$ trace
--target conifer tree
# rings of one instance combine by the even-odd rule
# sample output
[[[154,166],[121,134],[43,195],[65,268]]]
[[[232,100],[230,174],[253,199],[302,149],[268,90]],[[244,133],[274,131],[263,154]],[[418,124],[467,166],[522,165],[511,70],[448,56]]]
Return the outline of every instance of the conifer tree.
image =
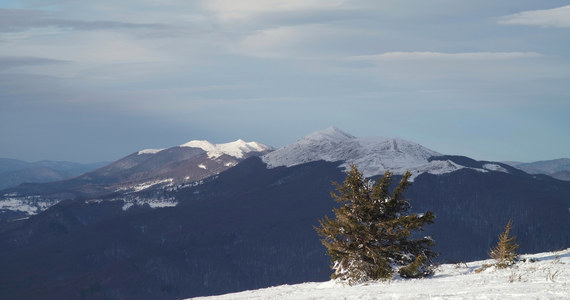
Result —
[[[431,259],[436,256],[435,252],[428,248],[434,244],[430,237],[418,238],[411,238],[413,230],[423,230],[424,224],[432,223],[435,216],[430,211],[423,214],[409,214],[410,204],[403,197],[403,193],[410,184],[408,180],[412,173],[406,173],[390,195],[389,189],[393,181],[393,175],[388,170],[374,185],[352,164],[343,184],[334,183],[336,191],[331,192],[331,196],[340,204],[339,208],[333,210],[336,218],[332,219],[327,217],[319,221],[320,226],[315,228],[320,236],[322,244],[327,248],[327,254],[331,257],[332,267],[334,271],[330,278],[337,278],[354,283],[366,281],[391,278],[395,270],[399,267],[408,265],[411,269],[407,272],[399,272],[404,277],[421,277],[429,274],[428,264]]]
[[[505,231],[498,236],[499,240],[496,246],[489,251],[489,256],[496,261],[495,266],[498,268],[506,268],[506,267],[514,264],[518,259],[518,255],[515,250],[520,246],[515,242],[517,238],[513,236],[509,236],[512,226],[512,220],[509,220],[505,227]]]

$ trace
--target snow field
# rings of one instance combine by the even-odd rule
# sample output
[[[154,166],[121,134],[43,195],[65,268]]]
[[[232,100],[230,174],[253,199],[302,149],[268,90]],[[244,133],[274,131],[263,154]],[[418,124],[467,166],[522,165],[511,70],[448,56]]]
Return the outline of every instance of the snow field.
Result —
[[[292,300],[303,299],[570,299],[570,248],[562,251],[550,252],[521,256],[522,261],[509,268],[499,269],[492,267],[482,270],[483,264],[492,264],[494,260],[488,260],[464,263],[439,265],[435,274],[429,278],[408,280],[395,277],[391,282],[376,282],[350,286],[338,281],[331,281],[319,283],[306,283],[294,285],[284,285],[275,287],[216,296],[202,297],[192,299],[210,300],[241,299],[288,299]],[[538,260],[531,263],[531,259]]]

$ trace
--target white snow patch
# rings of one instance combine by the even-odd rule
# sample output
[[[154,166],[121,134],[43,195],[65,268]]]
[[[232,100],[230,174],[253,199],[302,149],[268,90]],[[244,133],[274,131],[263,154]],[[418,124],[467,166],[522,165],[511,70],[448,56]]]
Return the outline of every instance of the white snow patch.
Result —
[[[491,260],[466,263],[441,265],[433,276],[424,279],[408,280],[396,278],[388,282],[374,282],[351,286],[339,281],[317,282],[312,282],[293,285],[285,285],[217,296],[201,297],[191,299],[213,300],[234,299],[287,299],[291,300],[312,299],[465,299],[567,299],[570,294],[570,248],[562,251],[522,256],[527,262],[520,262],[509,268],[501,269],[489,268],[482,272],[474,272],[484,264],[493,264]],[[528,260],[532,258],[539,260],[533,263]]]
[[[198,167],[202,169],[207,170],[207,167],[203,164],[199,164]]]
[[[103,202],[105,200],[99,199],[91,199],[87,200],[83,203],[88,204],[94,204],[92,203],[98,204]]]
[[[443,161],[435,160],[437,161],[432,161],[425,164],[413,167],[409,169],[412,174],[409,181],[414,181],[415,178],[423,173],[428,173],[438,175],[450,173],[466,167],[457,164],[452,161],[448,160]]]
[[[152,208],[156,208],[171,207],[175,207],[178,203],[175,201],[167,201],[153,200],[155,201],[151,201],[145,202]]]
[[[162,149],[145,149],[138,152],[138,155],[147,154],[155,154],[163,150],[164,150],[164,148]]]
[[[209,158],[218,158],[224,154],[238,158],[243,158],[246,153],[253,152],[261,152],[271,150],[272,148],[263,144],[255,142],[246,142],[240,139],[234,142],[219,144],[213,144],[207,141],[199,140],[194,140],[179,146],[182,147],[186,147],[199,148],[206,151]]]
[[[157,180],[140,183],[132,186],[122,187],[116,190],[116,192],[126,191],[131,190],[131,192],[138,192],[149,188],[156,185],[166,183],[172,184],[175,180],[173,178],[169,178],[167,179]]]
[[[155,198],[143,198],[139,196],[134,197],[123,197],[114,199],[111,201],[122,201],[125,203],[121,208],[125,211],[136,205],[137,206],[149,205],[152,208],[175,207],[178,203],[174,197],[170,197],[164,198],[165,197]]]
[[[185,188],[194,187],[198,186],[204,183],[203,179],[198,181],[196,181],[188,182],[184,183],[172,188],[166,189],[171,191],[174,190],[181,189]]]
[[[484,164],[483,167],[484,169],[492,171],[496,171],[500,172],[509,173],[505,168],[497,164],[487,163],[488,164]]]
[[[127,202],[123,205],[122,210],[125,211],[132,207],[133,205],[134,207],[134,203],[130,202]]]
[[[34,215],[40,212],[45,210],[58,202],[44,199],[38,196],[26,196],[24,197],[12,197],[8,198],[0,199],[0,209],[23,212],[29,215]]]
[[[4,209],[14,211],[18,211],[26,213],[28,215],[33,215],[39,212],[38,208],[23,200],[15,198],[7,198],[9,199],[0,200],[0,209]]]

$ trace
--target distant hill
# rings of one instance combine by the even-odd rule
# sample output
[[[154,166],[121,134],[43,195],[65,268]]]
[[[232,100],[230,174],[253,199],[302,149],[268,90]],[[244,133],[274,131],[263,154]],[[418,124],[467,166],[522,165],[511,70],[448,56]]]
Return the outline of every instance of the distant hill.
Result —
[[[77,176],[104,166],[108,162],[102,162],[87,164],[62,161],[50,161],[46,160],[35,162],[28,162],[14,159],[0,158],[0,190],[16,186],[23,183],[41,183],[57,181]]]
[[[543,174],[548,175],[554,178],[562,180],[570,180],[570,158],[561,158],[559,159],[549,160],[532,162],[528,163],[516,162],[505,162],[505,163],[522,170],[530,174]]]
[[[221,144],[213,144],[207,141],[193,140],[185,144],[165,149],[147,149],[138,151],[114,162],[87,173],[68,179],[55,182],[41,183],[37,181],[29,180],[24,184],[6,189],[0,191],[0,220],[6,220],[22,218],[38,213],[63,200],[80,197],[85,198],[91,198],[111,194],[119,194],[123,195],[141,191],[153,187],[175,188],[185,184],[191,184],[208,177],[215,175],[236,165],[241,161],[251,156],[262,155],[274,149],[270,147],[256,142],[246,142],[242,140]],[[174,206],[177,202],[172,199],[158,199],[154,198],[144,202],[154,207]],[[43,174],[47,177],[56,178],[52,170],[38,167],[33,174]],[[5,162],[5,169],[15,169],[21,167],[22,162],[10,160]],[[52,166],[54,162],[39,162],[38,165]],[[65,171],[71,170],[71,164],[60,167]],[[144,204],[137,200],[138,205]],[[12,171],[21,173],[26,171]]]
[[[570,170],[563,170],[565,171],[561,171],[550,174],[550,176],[551,176],[558,179],[563,180],[570,181]]]

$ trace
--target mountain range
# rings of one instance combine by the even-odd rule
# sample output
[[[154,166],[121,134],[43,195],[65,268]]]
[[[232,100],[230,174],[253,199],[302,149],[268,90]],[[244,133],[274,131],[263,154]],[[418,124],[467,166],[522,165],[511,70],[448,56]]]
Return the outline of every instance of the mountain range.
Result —
[[[530,174],[545,174],[557,179],[564,180],[570,180],[570,158],[561,158],[552,160],[540,161],[528,163],[516,162],[506,162],[510,165],[520,169]]]
[[[484,258],[509,219],[513,219],[513,231],[522,252],[530,253],[570,247],[570,182],[543,175],[530,174],[500,162],[478,161],[462,156],[443,155],[411,141],[389,138],[361,138],[348,135],[335,127],[311,134],[290,145],[274,150],[257,143],[239,142],[217,145],[198,140],[169,149],[139,151],[106,167],[60,183],[29,185],[3,191],[0,204],[12,201],[17,209],[23,202],[36,209],[27,213],[20,211],[20,220],[6,217],[0,227],[0,287],[5,298],[80,299],[171,299],[224,293],[284,284],[326,280],[330,274],[329,261],[313,227],[337,205],[330,197],[333,182],[343,182],[347,165],[354,163],[369,177],[376,178],[388,169],[399,175],[409,169],[413,174],[413,184],[406,193],[414,212],[433,211],[437,218],[422,234],[434,236],[440,262],[458,262]],[[16,212],[5,208],[4,216]]]
[[[70,162],[50,161],[46,160],[35,162],[28,162],[14,159],[0,158],[0,190],[16,186],[23,183],[40,183],[57,181],[77,176],[104,166],[109,162],[102,162],[87,164],[83,164]]]
[[[0,191],[0,220],[6,220],[25,217],[38,213],[63,200],[81,197],[93,197],[111,194],[127,194],[143,190],[154,186],[171,187],[192,183],[219,173],[235,165],[242,160],[253,155],[261,155],[273,149],[260,143],[252,142],[248,143],[240,140],[234,142],[223,144],[212,144],[206,141],[193,141],[177,146],[166,149],[147,149],[138,151],[110,164],[79,176],[61,181],[45,183],[28,183]],[[158,206],[171,205],[168,201],[151,201],[150,205]]]

